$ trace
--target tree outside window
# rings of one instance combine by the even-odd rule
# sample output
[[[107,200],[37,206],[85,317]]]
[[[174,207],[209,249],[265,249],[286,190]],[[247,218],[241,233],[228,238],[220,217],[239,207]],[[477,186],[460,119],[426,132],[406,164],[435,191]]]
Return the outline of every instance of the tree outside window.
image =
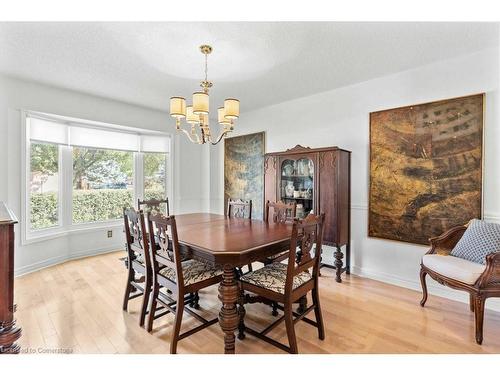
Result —
[[[153,199],[164,200],[166,197],[166,158],[166,154],[162,153],[145,153],[143,157],[144,185],[144,199],[147,200]],[[160,207],[162,212],[166,212],[166,208],[163,203]]]
[[[73,223],[95,222],[118,219],[123,215],[122,208],[133,206],[133,152],[74,147],[73,152]]]

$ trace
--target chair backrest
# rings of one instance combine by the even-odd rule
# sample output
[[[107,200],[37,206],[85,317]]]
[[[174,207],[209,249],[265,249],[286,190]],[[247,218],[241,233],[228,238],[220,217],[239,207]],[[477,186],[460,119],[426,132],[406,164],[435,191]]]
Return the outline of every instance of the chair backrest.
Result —
[[[296,202],[289,203],[285,203],[281,201],[274,202],[266,201],[265,217],[265,221],[269,222],[270,213],[270,209],[272,209],[272,213],[271,220],[274,222],[288,223],[286,222],[292,223],[296,215]]]
[[[159,213],[163,211],[161,209],[161,204],[165,204],[166,208],[166,212],[162,212],[168,216],[170,215],[169,210],[169,201],[167,196],[165,199],[154,199],[144,200],[138,199],[138,210],[143,209],[147,212],[155,211]]]
[[[149,231],[149,243],[156,243],[157,250],[150,250],[149,252],[154,278],[157,274],[162,266],[167,266],[175,270],[176,274],[176,284],[180,287],[184,285],[181,261],[181,256],[179,246],[175,217],[174,215],[168,217],[158,213],[147,213],[147,219]]]
[[[227,217],[244,218],[252,219],[252,200],[248,200],[236,199],[234,200],[230,198],[228,201],[227,210]]]
[[[316,283],[319,274],[319,270],[323,235],[324,214],[317,215],[309,214],[304,220],[295,219],[293,224],[288,261],[287,274],[285,285],[285,296],[293,290],[293,278],[300,273],[305,271],[312,272],[312,278]]]
[[[137,253],[141,254],[144,260],[144,264],[148,269],[150,266],[150,262],[148,256],[148,243],[147,232],[144,223],[143,211],[138,211],[133,208],[124,208],[123,211],[124,222],[126,241],[126,246],[130,262],[137,258]]]

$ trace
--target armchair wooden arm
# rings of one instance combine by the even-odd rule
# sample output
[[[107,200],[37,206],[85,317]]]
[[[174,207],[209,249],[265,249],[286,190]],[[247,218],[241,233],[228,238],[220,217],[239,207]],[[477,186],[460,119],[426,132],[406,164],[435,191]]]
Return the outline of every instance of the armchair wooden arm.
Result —
[[[500,290],[500,250],[495,252],[487,255],[486,258],[486,269],[480,277],[477,282],[478,287],[482,289],[491,289]]]
[[[433,254],[448,255],[460,239],[467,228],[464,224],[463,226],[458,226],[450,229],[439,236],[430,238],[431,249],[425,254]]]

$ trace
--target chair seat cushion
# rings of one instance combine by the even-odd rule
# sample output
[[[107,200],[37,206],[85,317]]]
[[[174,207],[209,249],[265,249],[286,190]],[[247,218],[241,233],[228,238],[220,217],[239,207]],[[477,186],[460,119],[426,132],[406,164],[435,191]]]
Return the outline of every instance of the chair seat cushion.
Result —
[[[184,280],[184,285],[189,285],[193,284],[212,278],[222,275],[223,271],[221,267],[216,266],[200,261],[194,259],[190,259],[182,262],[182,268]],[[176,277],[176,273],[174,269],[170,267],[166,267],[160,270],[160,274],[172,281],[177,283]]]
[[[285,294],[285,284],[287,272],[287,265],[282,263],[272,263],[255,271],[249,272],[241,277],[240,281],[260,287],[281,294]],[[308,272],[302,272],[293,278],[293,289],[297,288],[312,278],[311,274]]]
[[[450,255],[444,255],[430,254],[423,256],[422,261],[423,265],[435,272],[446,277],[471,285],[473,285],[484,271],[487,266]]]
[[[484,264],[486,263],[486,256],[493,252],[500,251],[500,224],[487,222],[483,221],[484,220],[472,219],[463,235],[451,252],[451,255],[474,262]]]

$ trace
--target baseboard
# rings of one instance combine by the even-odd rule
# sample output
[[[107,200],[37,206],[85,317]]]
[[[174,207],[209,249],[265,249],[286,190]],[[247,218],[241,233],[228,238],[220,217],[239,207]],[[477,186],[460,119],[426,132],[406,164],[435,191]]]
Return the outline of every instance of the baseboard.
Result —
[[[120,250],[119,245],[113,245],[111,246],[103,247],[95,249],[76,252],[68,255],[63,255],[46,259],[45,260],[28,265],[17,268],[15,268],[14,272],[14,276],[16,277],[24,275],[49,267],[66,262],[72,260],[93,256],[103,254]]]
[[[367,278],[413,290],[421,292],[420,280],[404,279],[386,273],[370,270],[355,266],[351,267],[351,273],[361,277]],[[468,293],[459,291],[445,287],[439,284],[432,282],[430,277],[428,275],[427,279],[429,298],[432,298],[433,295],[464,303],[468,305],[469,301],[469,297]],[[491,310],[500,312],[500,299],[491,298],[486,301],[486,308]],[[416,301],[417,305],[420,301]]]

